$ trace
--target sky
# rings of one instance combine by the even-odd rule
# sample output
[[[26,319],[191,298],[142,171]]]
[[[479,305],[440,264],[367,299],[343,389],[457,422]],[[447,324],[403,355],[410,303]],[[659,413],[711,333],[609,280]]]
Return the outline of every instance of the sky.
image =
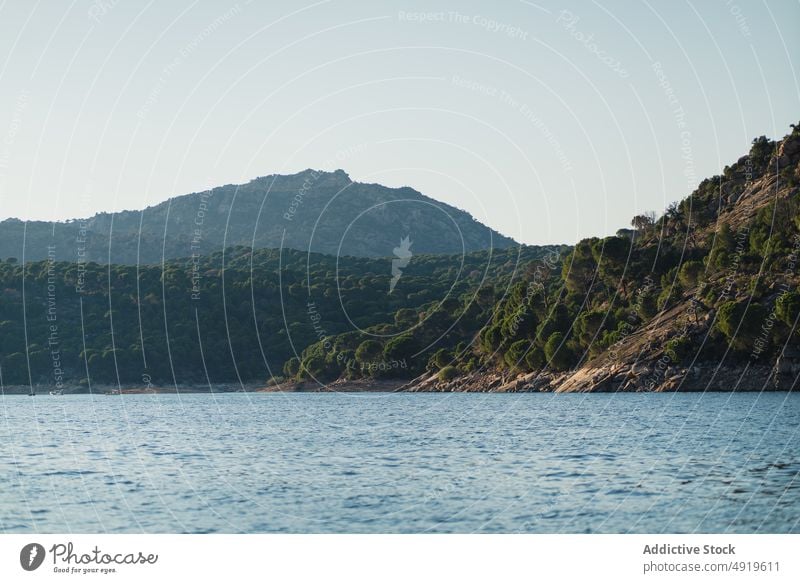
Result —
[[[800,54],[800,1],[761,2],[740,0],[552,2],[542,1],[272,1],[267,2],[86,0],[11,1],[0,4],[0,219],[57,220],[89,216],[96,212],[145,208],[174,196],[275,173],[343,168],[353,180],[411,187],[464,210],[501,232],[527,244],[573,243],[585,237],[611,235],[642,211],[660,211],[746,153],[755,136],[783,137],[800,118],[800,93],[797,67]]]

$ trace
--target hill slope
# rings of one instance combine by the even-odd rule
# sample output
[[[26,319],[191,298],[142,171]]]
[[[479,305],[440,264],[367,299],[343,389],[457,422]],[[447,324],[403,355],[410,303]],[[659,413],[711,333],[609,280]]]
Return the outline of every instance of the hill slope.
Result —
[[[516,243],[478,222],[466,212],[427,197],[411,188],[389,188],[381,185],[352,182],[344,171],[326,172],[307,170],[294,175],[274,175],[258,178],[246,184],[221,186],[205,192],[179,196],[144,210],[98,214],[88,219],[54,223],[11,219],[0,222],[0,257],[12,257],[29,261],[48,259],[48,249],[52,250],[57,261],[94,261],[100,263],[145,264],[194,255],[206,255],[237,244],[257,248],[288,248],[327,254],[372,257],[391,256],[403,238],[409,237],[414,254],[454,254],[492,248],[503,249]]]
[[[634,230],[620,230],[618,236],[586,239],[556,258],[543,258],[530,267],[522,280],[505,289],[496,284],[491,294],[496,300],[489,320],[482,328],[442,342],[431,357],[424,352],[409,370],[421,372],[405,389],[413,391],[562,391],[761,390],[797,388],[800,372],[800,126],[793,126],[793,132],[777,143],[762,137],[754,140],[750,152],[716,176],[703,181],[689,197],[670,206],[660,218],[644,215],[633,218]],[[322,346],[314,345],[305,350],[297,367],[299,379],[317,375],[321,356],[331,356]],[[368,348],[385,359],[397,352],[399,340],[390,340]],[[409,347],[427,339],[424,329],[402,332]],[[363,337],[332,344],[346,351],[371,340]],[[452,311],[469,313],[470,305],[453,306]],[[363,371],[339,370],[339,375],[358,376]]]
[[[264,383],[273,376],[280,376],[284,362],[313,343],[357,330],[380,337],[388,323],[404,322],[412,328],[424,313],[446,332],[454,316],[445,309],[452,302],[475,296],[485,281],[506,282],[518,277],[522,265],[561,248],[527,247],[452,255],[414,255],[393,285],[391,259],[337,257],[290,250],[256,250],[236,246],[201,258],[169,261],[159,266],[102,265],[44,261],[27,263],[0,260],[0,388],[5,391],[31,384],[45,387],[89,390],[97,384],[139,388],[150,386]],[[479,314],[470,325],[478,328],[487,316]],[[352,354],[353,366],[360,361]]]

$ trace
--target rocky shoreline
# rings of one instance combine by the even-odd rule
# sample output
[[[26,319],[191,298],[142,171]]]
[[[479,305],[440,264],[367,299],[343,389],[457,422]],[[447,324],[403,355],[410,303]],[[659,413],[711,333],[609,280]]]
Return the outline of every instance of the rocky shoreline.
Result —
[[[113,386],[95,386],[91,392],[84,386],[64,387],[64,394],[87,394],[104,395],[127,394],[201,394],[224,393],[291,393],[424,392],[462,392],[503,393],[546,392],[557,393],[628,392],[752,392],[797,390],[800,377],[800,348],[789,346],[783,352],[775,365],[753,364],[726,366],[716,363],[699,364],[689,367],[672,366],[664,359],[645,362],[590,363],[576,370],[563,372],[540,371],[516,375],[497,371],[482,371],[459,376],[449,381],[441,380],[437,372],[428,372],[412,380],[392,379],[341,379],[325,384],[312,381],[287,381],[266,386],[262,383],[201,385],[186,384],[182,385],[120,388]],[[3,386],[2,395],[27,395],[31,387],[21,385]],[[34,386],[37,394],[48,394],[53,386]]]
[[[506,373],[483,371],[457,377],[448,381],[441,381],[436,373],[426,373],[397,389],[406,392],[551,392],[555,393],[624,392],[734,392],[791,391],[797,389],[800,378],[800,348],[788,345],[774,365],[749,363],[733,366],[717,363],[702,363],[687,367],[673,366],[666,357],[630,363],[623,361],[610,362],[600,360],[588,363],[577,370],[564,372],[541,371],[515,375]]]
[[[508,393],[539,392],[565,393],[618,392],[738,392],[789,391],[796,387],[796,376],[781,375],[776,377],[774,368],[767,366],[747,366],[722,368],[716,365],[701,365],[688,368],[667,367],[662,371],[650,367],[586,368],[566,373],[538,372],[516,375],[496,373],[475,373],[456,378],[450,381],[441,381],[436,374],[423,375],[397,389],[404,392],[485,392]]]

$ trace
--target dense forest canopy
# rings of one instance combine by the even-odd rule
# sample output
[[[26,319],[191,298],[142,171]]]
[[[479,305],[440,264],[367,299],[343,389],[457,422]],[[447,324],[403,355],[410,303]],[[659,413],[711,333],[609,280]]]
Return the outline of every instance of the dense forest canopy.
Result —
[[[0,364],[3,384],[80,385],[88,390],[91,383],[136,385],[146,384],[263,382],[282,373],[284,363],[318,340],[357,330],[372,330],[400,318],[416,322],[425,314],[440,313],[465,297],[519,278],[520,269],[536,258],[559,249],[527,247],[479,252],[455,256],[413,256],[390,292],[393,262],[389,259],[367,259],[237,247],[222,253],[169,262],[161,266],[100,265],[45,261],[22,264],[12,257],[0,262]]]

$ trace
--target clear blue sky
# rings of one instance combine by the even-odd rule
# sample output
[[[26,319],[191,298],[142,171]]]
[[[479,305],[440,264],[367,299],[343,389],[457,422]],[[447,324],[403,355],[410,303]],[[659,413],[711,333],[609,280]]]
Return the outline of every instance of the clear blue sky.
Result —
[[[173,196],[273,173],[288,173],[308,168],[345,169],[354,180],[415,187],[427,195],[468,210],[480,220],[524,243],[572,243],[585,236],[611,234],[639,211],[661,209],[747,151],[753,136],[782,137],[800,117],[797,64],[800,53],[800,3],[747,1],[457,2],[388,1],[266,2],[92,0],[69,2],[16,0],[0,5],[0,218],[63,219],[90,215],[97,211],[144,208]]]

